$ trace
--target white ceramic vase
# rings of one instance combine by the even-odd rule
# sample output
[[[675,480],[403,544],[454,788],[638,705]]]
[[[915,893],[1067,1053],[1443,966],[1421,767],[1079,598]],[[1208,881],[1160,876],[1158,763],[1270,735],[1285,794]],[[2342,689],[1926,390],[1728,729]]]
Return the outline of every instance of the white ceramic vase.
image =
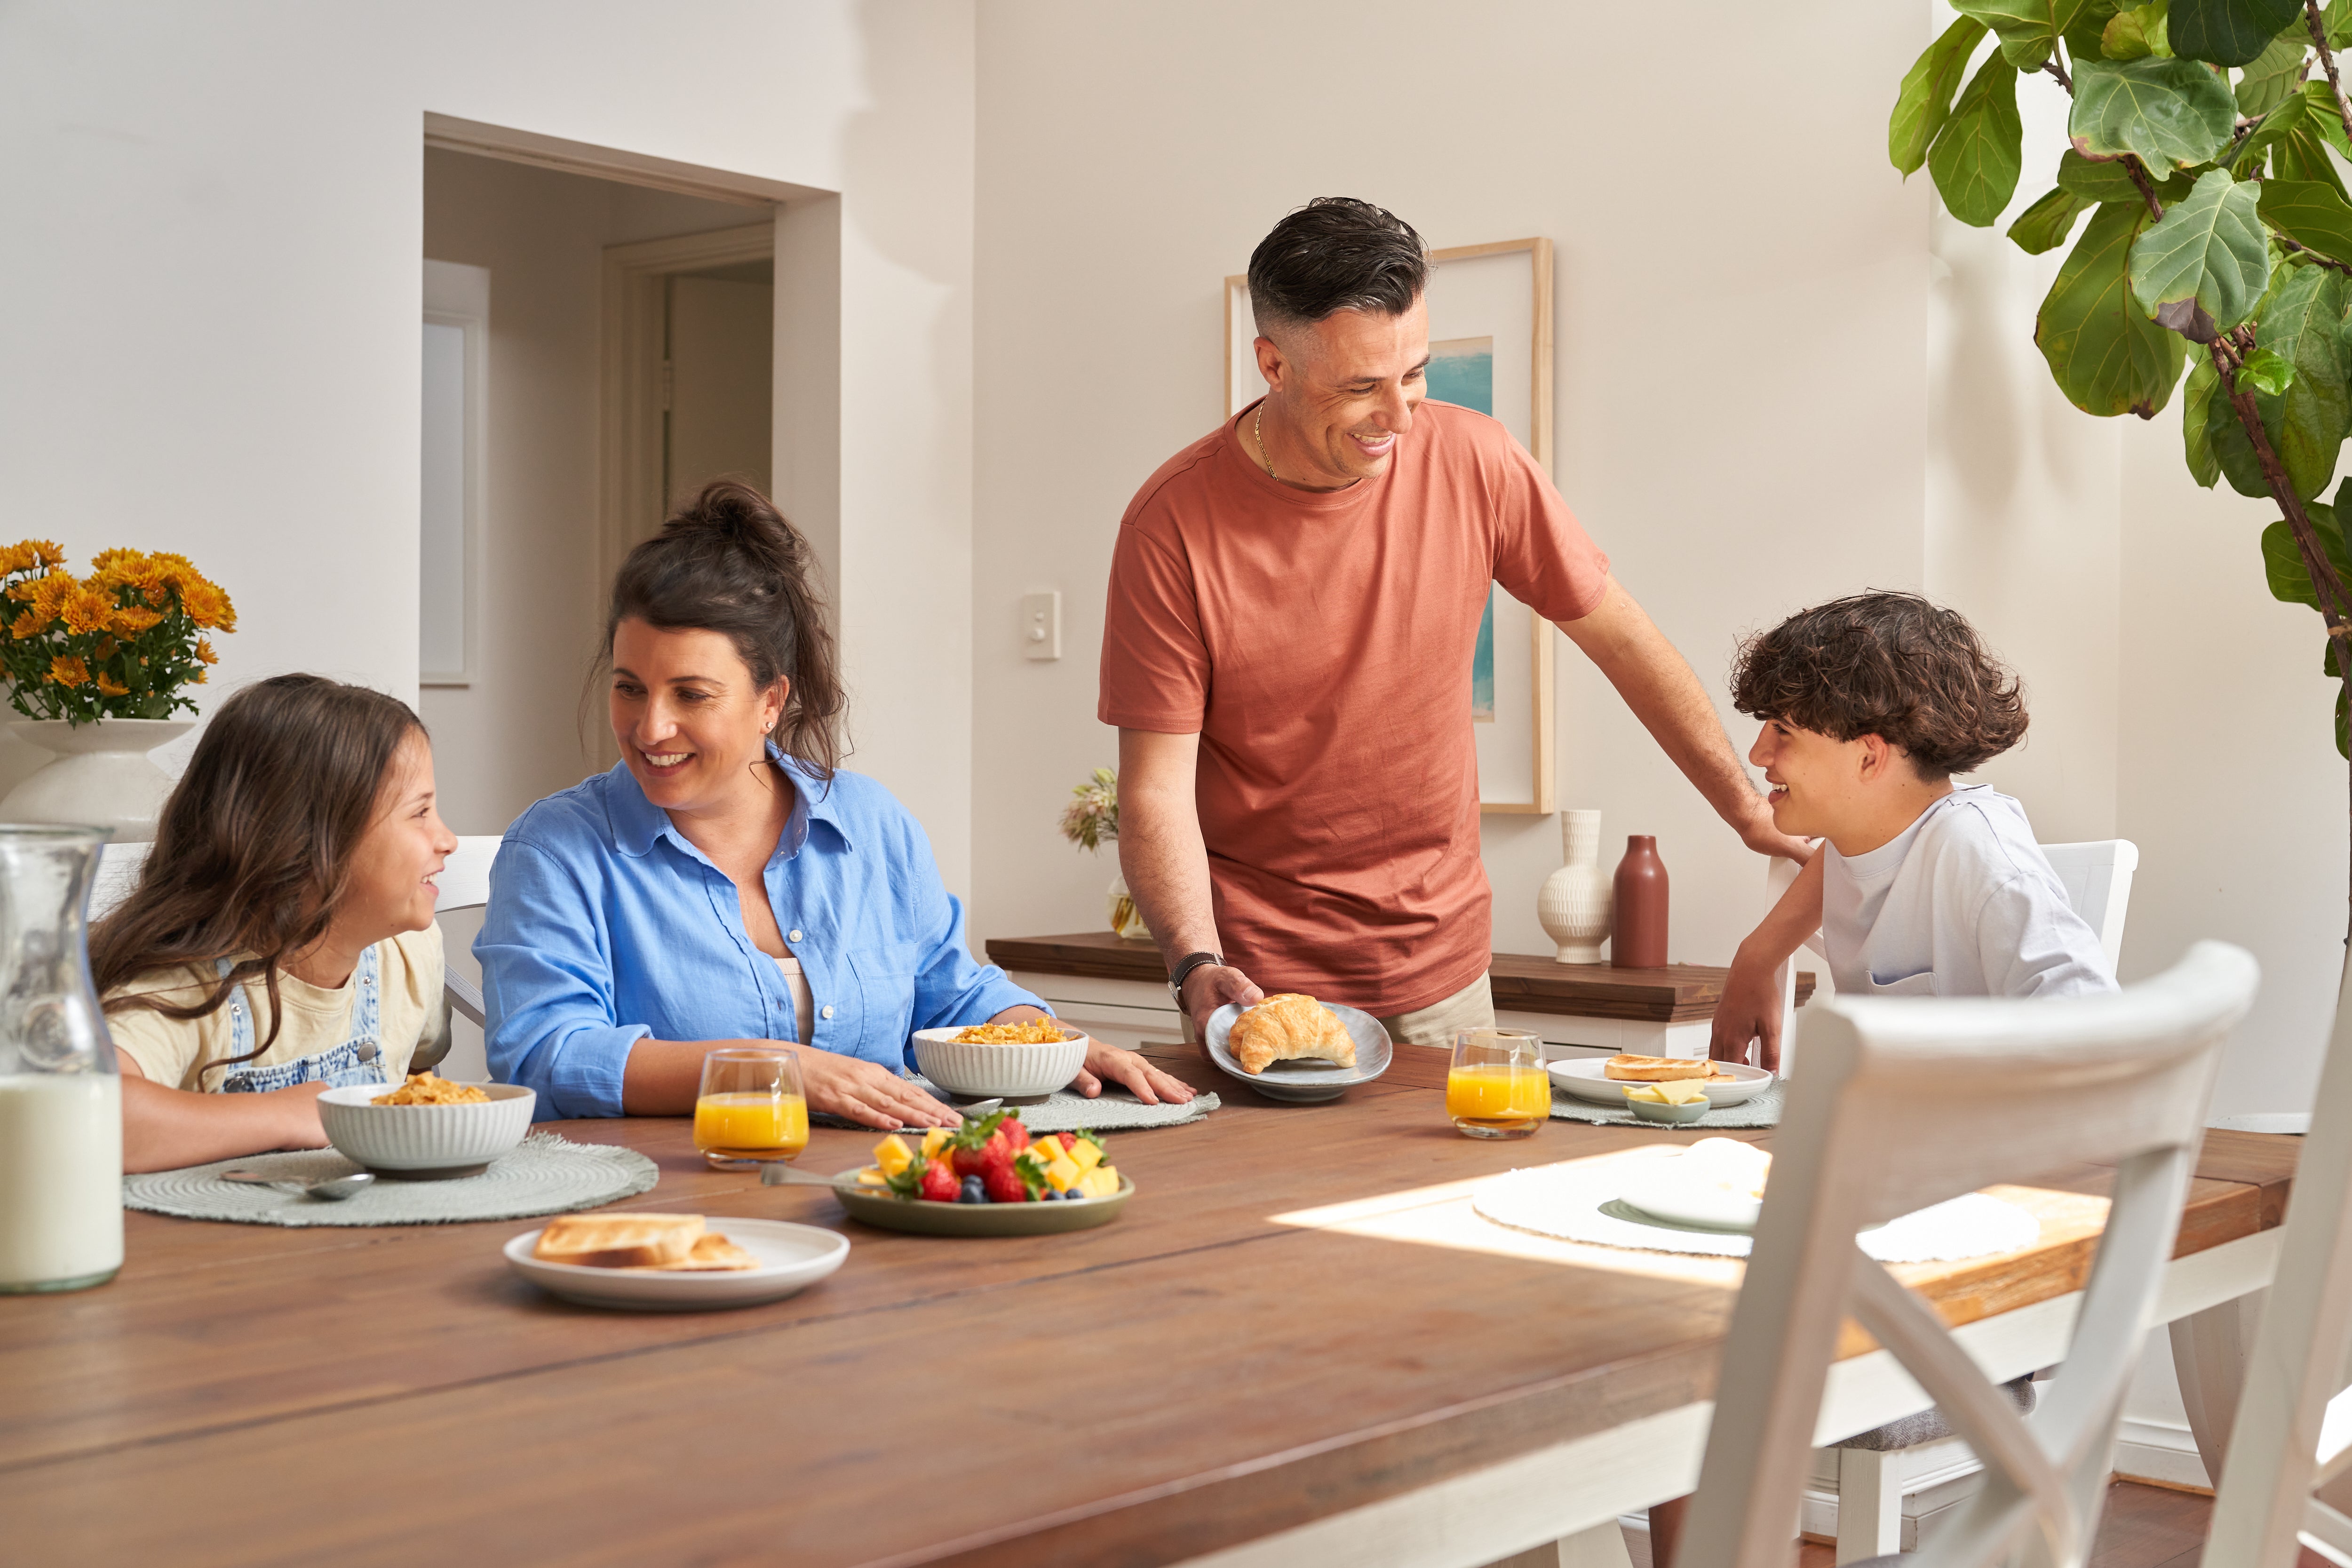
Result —
[[[0,822],[79,824],[111,828],[113,843],[151,842],[172,781],[149,757],[148,752],[191,731],[194,721],[108,718],[78,726],[62,720],[11,720],[6,731],[15,738],[55,753],[56,759],[16,785],[0,802]]]
[[[1122,873],[1115,873],[1108,890],[1108,922],[1116,934],[1125,940],[1151,941],[1150,933],[1142,918]]]
[[[1557,946],[1556,961],[1562,963],[1597,963],[1602,962],[1602,945],[1611,932],[1612,887],[1611,874],[1600,866],[1601,813],[1596,810],[1572,810],[1560,813],[1565,864],[1548,878],[1538,895],[1538,918]]]

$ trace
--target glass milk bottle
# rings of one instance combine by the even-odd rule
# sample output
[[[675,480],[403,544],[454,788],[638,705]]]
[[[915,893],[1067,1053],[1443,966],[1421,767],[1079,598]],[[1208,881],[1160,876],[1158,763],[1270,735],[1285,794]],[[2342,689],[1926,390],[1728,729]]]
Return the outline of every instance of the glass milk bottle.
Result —
[[[75,1289],[105,1283],[123,1260],[121,1082],[89,968],[85,911],[107,829],[0,825],[0,1294]]]

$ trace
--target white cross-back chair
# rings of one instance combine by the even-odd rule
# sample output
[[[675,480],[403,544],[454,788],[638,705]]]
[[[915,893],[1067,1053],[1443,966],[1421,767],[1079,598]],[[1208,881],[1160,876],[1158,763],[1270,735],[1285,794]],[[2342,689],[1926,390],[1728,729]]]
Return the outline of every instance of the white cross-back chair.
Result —
[[[2167,973],[2109,996],[2021,1000],[1838,998],[1808,1010],[1803,1069],[1793,1078],[1752,1252],[1727,1342],[1717,1400],[1680,1568],[1785,1568],[1813,1445],[1844,1434],[1817,1431],[1823,1383],[1848,1312],[1898,1360],[1987,1466],[1988,1479],[1931,1547],[1912,1560],[1923,1568],[1986,1568],[2017,1551],[2035,1568],[2082,1568],[2093,1542],[2122,1403],[2173,1241],[2224,1038],[2252,1005],[2259,978],[2252,955],[2224,943],[2201,942]],[[2115,1164],[2112,1204],[2065,1359],[2032,1426],[1946,1329],[1936,1311],[1855,1247],[1858,1230],[2000,1180],[2028,1178],[2062,1160]]]
[[[2117,964],[2139,853],[2132,840],[2110,839],[2040,846],[2067,893],[2070,906],[2096,932],[2111,966]],[[1796,1005],[1796,962],[1793,958],[1780,966],[1776,980],[1780,995],[1783,1049],[1793,1040]],[[1774,856],[1768,860],[1766,909],[1775,905],[1801,871],[1796,863]],[[1827,961],[1818,931],[1804,946]]]
[[[2352,968],[2348,968],[2310,1128],[2303,1145],[2284,1223],[2280,1260],[2247,1363],[2202,1562],[2209,1568],[2287,1568],[2297,1560],[2298,1537],[2336,1563],[2352,1565],[2352,1395],[2346,1391],[2348,1355],[2352,1355]]]
[[[501,841],[500,836],[459,836],[457,848],[448,858],[436,882],[436,915],[452,910],[480,907],[488,901],[490,868]],[[93,924],[121,903],[135,885],[151,844],[142,842],[105,845],[91,894],[88,919]],[[481,1026],[485,1021],[483,999],[478,987],[452,967],[445,966],[444,994],[451,1010]],[[436,1038],[422,1043],[411,1064],[417,1071],[437,1064],[447,1053],[450,1034],[446,1026],[436,1031]]]

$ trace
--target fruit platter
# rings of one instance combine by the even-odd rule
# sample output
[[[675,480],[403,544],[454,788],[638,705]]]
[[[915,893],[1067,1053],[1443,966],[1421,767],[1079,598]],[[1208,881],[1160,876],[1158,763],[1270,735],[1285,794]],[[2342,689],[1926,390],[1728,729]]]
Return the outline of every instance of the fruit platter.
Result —
[[[871,1225],[919,1234],[977,1237],[1054,1234],[1105,1225],[1117,1218],[1135,1186],[1108,1162],[1105,1141],[1090,1131],[1032,1134],[1010,1107],[965,1123],[961,1129],[929,1129],[914,1144],[895,1132],[875,1145],[873,1164],[835,1179],[832,1188],[851,1216]]]

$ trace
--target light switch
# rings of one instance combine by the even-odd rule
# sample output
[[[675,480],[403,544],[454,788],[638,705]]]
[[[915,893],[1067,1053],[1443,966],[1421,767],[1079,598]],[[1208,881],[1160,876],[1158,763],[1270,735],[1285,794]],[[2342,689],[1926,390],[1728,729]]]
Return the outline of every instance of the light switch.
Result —
[[[1061,656],[1060,596],[1058,590],[1026,595],[1021,599],[1020,634],[1024,658],[1033,660],[1057,660]]]

